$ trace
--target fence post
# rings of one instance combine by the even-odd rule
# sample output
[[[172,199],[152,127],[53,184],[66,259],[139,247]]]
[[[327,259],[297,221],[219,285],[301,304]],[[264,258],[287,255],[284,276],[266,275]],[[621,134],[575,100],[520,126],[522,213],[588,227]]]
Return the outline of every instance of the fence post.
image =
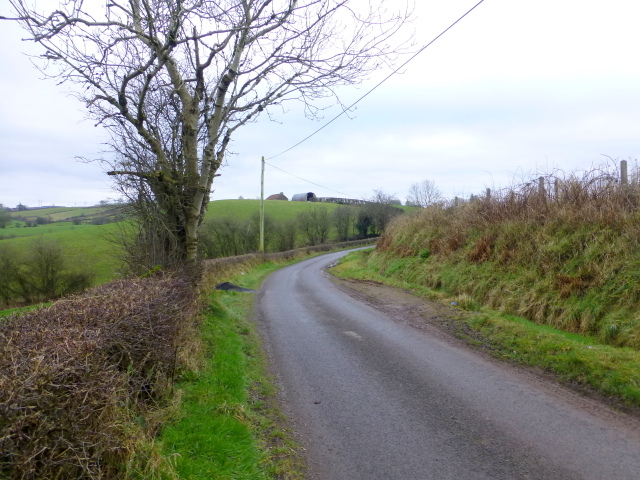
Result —
[[[628,185],[628,180],[627,161],[623,159],[620,163],[620,169],[621,175],[620,182],[622,186],[624,186]]]
[[[492,189],[488,188],[486,190],[486,199],[489,200],[491,199],[491,190]]]
[[[538,180],[539,182],[539,189],[538,187],[539,193],[542,196],[546,195],[545,194],[545,181],[544,177],[540,176]]]

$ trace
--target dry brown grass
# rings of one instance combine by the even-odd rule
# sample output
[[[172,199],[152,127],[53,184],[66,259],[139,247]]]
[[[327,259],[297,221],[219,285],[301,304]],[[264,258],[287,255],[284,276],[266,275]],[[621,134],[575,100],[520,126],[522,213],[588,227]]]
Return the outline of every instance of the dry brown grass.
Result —
[[[61,300],[49,307],[11,318],[0,326],[0,477],[19,479],[121,479],[141,437],[153,435],[154,424],[144,416],[160,406],[177,367],[177,352],[194,323],[196,303],[190,283],[177,276],[165,275],[151,278],[122,280],[93,290],[84,295]]]
[[[640,308],[640,207],[640,176],[636,168],[625,185],[619,183],[620,173],[615,165],[605,165],[585,173],[562,174],[558,172],[527,182],[471,200],[445,203],[429,207],[412,216],[399,217],[386,230],[373,257],[388,263],[398,258],[429,258],[412,269],[397,269],[430,286],[448,289],[451,293],[472,296],[476,302],[493,305],[505,312],[521,315],[540,323],[547,323],[570,331],[589,334],[619,345],[640,346],[640,323],[635,319]]]

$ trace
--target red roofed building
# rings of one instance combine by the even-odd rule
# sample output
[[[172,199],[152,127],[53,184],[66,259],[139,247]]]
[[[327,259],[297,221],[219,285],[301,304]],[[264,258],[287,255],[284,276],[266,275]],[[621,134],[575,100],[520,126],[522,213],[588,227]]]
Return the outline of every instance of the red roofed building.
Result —
[[[270,195],[270,196],[265,199],[267,200],[279,200],[288,201],[288,198],[281,192],[282,193],[276,194]]]

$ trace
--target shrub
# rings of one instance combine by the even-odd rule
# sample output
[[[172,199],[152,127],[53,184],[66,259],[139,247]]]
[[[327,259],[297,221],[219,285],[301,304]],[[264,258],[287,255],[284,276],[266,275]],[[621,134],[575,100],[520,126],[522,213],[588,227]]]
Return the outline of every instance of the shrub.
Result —
[[[324,208],[313,208],[313,209],[299,213],[297,216],[297,221],[299,229],[305,235],[309,245],[318,245],[326,242],[331,224],[328,211]]]
[[[100,479],[124,479],[124,466],[132,457],[141,437],[155,433],[148,414],[167,393],[176,368],[180,363],[180,347],[193,327],[197,304],[190,282],[176,275],[165,275],[144,279],[128,279],[97,288],[85,295],[59,301],[49,307],[12,317],[0,326],[0,477],[30,480],[47,478]]]
[[[209,220],[202,226],[199,233],[200,249],[204,258],[218,258],[241,255],[258,251],[260,246],[260,216],[257,211],[248,221],[239,221],[230,217],[222,217]],[[265,251],[272,249],[276,232],[280,230],[275,221],[265,214],[264,234],[265,238]]]
[[[4,229],[4,228],[10,224],[12,220],[11,215],[5,210],[1,210],[0,208],[0,228]]]
[[[272,251],[281,252],[292,250],[295,248],[296,239],[298,227],[296,220],[285,220],[278,222],[274,222],[273,229],[273,234]]]
[[[55,242],[39,239],[32,243],[25,255],[19,256],[10,246],[0,245],[0,300],[3,304],[22,302],[29,304],[54,299],[68,294],[80,292],[89,287],[93,281],[95,274],[90,271],[78,271],[70,268],[59,244]]]
[[[110,219],[108,217],[102,216],[96,216],[91,220],[91,224],[94,225],[104,225],[110,223]]]
[[[349,239],[354,224],[355,216],[355,211],[353,206],[340,205],[333,211],[332,218],[338,234],[338,241],[345,241]]]

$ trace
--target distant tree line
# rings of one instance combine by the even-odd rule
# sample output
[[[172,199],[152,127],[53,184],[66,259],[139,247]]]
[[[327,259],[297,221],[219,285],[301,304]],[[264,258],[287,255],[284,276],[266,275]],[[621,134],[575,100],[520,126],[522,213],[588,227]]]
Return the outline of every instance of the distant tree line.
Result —
[[[57,298],[72,293],[79,292],[91,286],[95,276],[92,272],[76,269],[70,266],[63,253],[61,246],[56,242],[39,239],[32,243],[25,253],[21,254],[10,245],[0,243],[0,305],[32,304]]]
[[[298,214],[295,219],[277,220],[265,214],[265,251],[270,252],[286,251],[302,246],[323,244],[331,240],[344,241],[379,236],[384,230],[393,217],[403,213],[402,209],[388,203],[391,197],[381,192],[376,192],[375,201],[362,205],[340,205],[331,212],[326,208],[318,206]],[[248,220],[243,221],[228,217],[220,217],[207,221],[202,225],[200,233],[201,245],[201,253],[204,258],[215,258],[239,255],[259,251],[260,231],[259,215],[257,212]]]

